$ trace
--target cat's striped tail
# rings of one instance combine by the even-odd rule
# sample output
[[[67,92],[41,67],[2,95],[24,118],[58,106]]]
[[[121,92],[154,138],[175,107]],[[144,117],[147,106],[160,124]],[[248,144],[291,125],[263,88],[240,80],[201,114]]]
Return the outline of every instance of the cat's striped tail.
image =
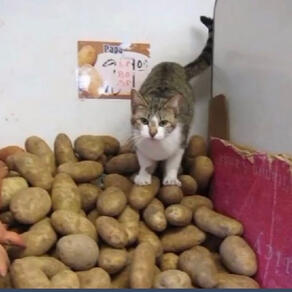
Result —
[[[211,65],[212,61],[213,49],[213,19],[209,18],[205,16],[201,16],[200,19],[203,24],[207,27],[209,31],[208,38],[207,42],[203,50],[197,59],[185,66],[185,70],[187,77],[188,80],[198,75]]]

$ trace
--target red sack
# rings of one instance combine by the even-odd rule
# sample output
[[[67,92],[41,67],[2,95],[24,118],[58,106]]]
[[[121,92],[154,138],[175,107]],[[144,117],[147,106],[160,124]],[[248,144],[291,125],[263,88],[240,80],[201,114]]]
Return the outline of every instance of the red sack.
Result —
[[[256,279],[263,288],[292,288],[292,162],[282,157],[272,157],[264,153],[253,153],[239,149],[224,140],[213,138],[211,141],[211,154],[215,167],[215,172],[213,182],[213,198],[215,207],[218,211],[235,218],[242,222],[244,226],[244,237],[256,252],[258,260],[259,269],[256,275]]]

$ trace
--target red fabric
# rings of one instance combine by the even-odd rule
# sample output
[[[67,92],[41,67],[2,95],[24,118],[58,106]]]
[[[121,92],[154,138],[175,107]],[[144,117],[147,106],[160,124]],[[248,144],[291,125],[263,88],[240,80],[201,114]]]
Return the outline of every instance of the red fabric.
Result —
[[[292,176],[291,165],[285,161],[276,158],[270,159],[266,154],[260,153],[256,153],[249,157],[239,152],[227,142],[216,138],[211,139],[211,154],[215,167],[215,172],[213,180],[213,197],[215,208],[219,211],[240,220],[244,226],[244,237],[257,253],[259,268],[256,279],[263,288],[292,288]]]

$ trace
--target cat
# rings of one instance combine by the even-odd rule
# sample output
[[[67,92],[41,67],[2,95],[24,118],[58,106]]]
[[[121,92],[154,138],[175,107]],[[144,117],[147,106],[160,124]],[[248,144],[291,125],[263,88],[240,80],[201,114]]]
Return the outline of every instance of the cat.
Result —
[[[144,81],[139,91],[132,89],[131,94],[131,103],[132,115],[131,119],[132,131],[132,136],[140,168],[139,173],[133,178],[136,185],[146,185],[151,184],[151,177],[156,168],[158,161],[164,161],[164,172],[163,185],[173,185],[182,186],[178,178],[178,174],[188,137],[190,125],[193,117],[193,107],[194,99],[191,86],[188,81],[209,67],[212,61],[213,31],[213,19],[201,15],[201,22],[208,28],[209,32],[207,43],[198,58],[184,67],[176,63],[170,62],[164,62],[155,66]]]

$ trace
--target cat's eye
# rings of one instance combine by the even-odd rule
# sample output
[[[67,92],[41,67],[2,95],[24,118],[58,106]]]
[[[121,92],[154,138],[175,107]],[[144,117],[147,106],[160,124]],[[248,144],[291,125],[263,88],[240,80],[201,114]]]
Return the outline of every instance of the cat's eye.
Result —
[[[168,123],[168,121],[167,120],[163,120],[159,122],[159,126],[163,127],[167,125]]]
[[[141,118],[140,120],[144,125],[148,125],[149,122],[148,121],[146,118]]]

